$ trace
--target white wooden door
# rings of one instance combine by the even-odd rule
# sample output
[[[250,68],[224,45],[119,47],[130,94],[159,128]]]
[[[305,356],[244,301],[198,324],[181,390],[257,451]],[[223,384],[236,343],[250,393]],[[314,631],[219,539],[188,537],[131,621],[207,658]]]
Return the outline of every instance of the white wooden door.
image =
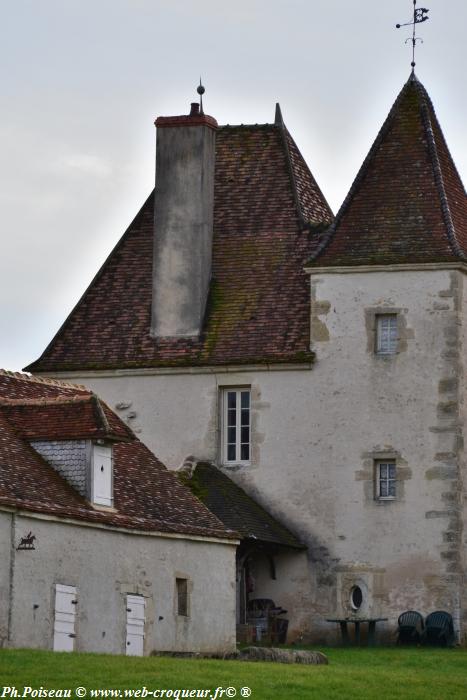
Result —
[[[143,596],[135,595],[127,595],[126,603],[127,607],[126,644],[126,655],[133,655],[142,656],[144,652],[144,636],[145,614],[145,600]]]
[[[93,445],[93,499],[94,503],[107,506],[112,506],[112,448],[108,446]]]
[[[54,651],[74,651],[76,613],[77,597],[77,591],[76,587],[59,584],[56,584],[55,599],[54,634],[53,647]]]

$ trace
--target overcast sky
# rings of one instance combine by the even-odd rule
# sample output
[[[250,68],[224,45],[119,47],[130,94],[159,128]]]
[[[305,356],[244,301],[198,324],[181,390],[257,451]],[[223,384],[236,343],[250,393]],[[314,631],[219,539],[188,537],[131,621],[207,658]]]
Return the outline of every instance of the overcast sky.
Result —
[[[338,209],[366,153],[410,71],[410,46],[403,43],[411,28],[395,29],[395,23],[409,20],[413,9],[411,0],[286,0],[0,0],[1,14],[0,31],[0,172],[1,242],[0,271],[0,366],[17,370],[38,357],[79,298],[154,186],[155,116],[187,113],[201,73],[206,87],[205,110],[222,124],[273,122],[275,101],[280,101],[284,119],[334,211]],[[431,20],[417,27],[425,42],[417,48],[417,75],[429,91],[454,158],[465,183],[467,179],[467,145],[466,44],[467,3],[463,0],[427,0]]]

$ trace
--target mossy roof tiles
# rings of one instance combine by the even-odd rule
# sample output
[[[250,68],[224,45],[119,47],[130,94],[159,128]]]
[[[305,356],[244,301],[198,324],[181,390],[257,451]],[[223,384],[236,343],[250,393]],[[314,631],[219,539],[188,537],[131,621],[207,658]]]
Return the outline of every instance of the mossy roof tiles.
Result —
[[[222,524],[189,490],[181,484],[174,473],[167,470],[148,448],[135,437],[127,442],[116,442],[113,447],[114,512],[96,510],[30,446],[27,436],[23,437],[25,428],[23,420],[16,422],[17,414],[6,415],[5,411],[0,409],[0,505],[46,514],[128,529],[237,540],[237,535]],[[0,371],[0,402],[21,401],[33,406],[35,401],[44,401],[44,405],[52,405],[54,399],[61,406],[93,396],[85,387]],[[113,413],[112,424],[121,423],[120,419]],[[109,419],[112,412],[107,408]],[[122,433],[127,428],[122,424]],[[78,422],[77,433],[81,429]]]
[[[217,131],[215,177],[215,194],[212,281],[203,331],[199,339],[156,339],[150,336],[152,286],[154,192],[148,199],[87,290],[42,356],[26,369],[38,372],[161,366],[299,362],[313,360],[309,348],[309,286],[303,266],[316,245],[316,237],[304,222],[330,224],[332,213],[291,137],[282,125],[223,126]]]
[[[183,482],[192,489],[209,509],[213,513],[229,528],[238,532],[243,539],[251,539],[260,542],[295,548],[305,548],[293,533],[275,518],[231,479],[219,469],[210,463],[200,462],[196,466],[191,479],[183,476]]]
[[[428,93],[413,73],[397,98],[333,223],[309,263],[310,267],[433,263],[463,261],[467,260],[467,200],[465,190],[447,146]]]
[[[104,439],[112,441],[126,441],[135,439],[131,429],[118,418],[96,395],[81,395],[73,396],[60,396],[55,398],[13,399],[0,399],[0,412],[13,424],[18,435],[23,438],[29,440]]]

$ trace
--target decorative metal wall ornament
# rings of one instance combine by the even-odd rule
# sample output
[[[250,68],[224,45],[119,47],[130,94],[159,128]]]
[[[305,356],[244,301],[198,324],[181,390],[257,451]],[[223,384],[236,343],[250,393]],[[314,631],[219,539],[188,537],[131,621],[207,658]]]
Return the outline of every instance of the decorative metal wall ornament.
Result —
[[[20,543],[16,549],[18,550],[16,551],[25,550],[35,550],[34,541],[37,539],[35,535],[32,535],[32,532],[29,532],[27,536],[22,538],[21,539]]]
[[[396,28],[400,28],[404,26],[413,26],[413,35],[411,39],[410,37],[404,42],[406,43],[410,41],[412,42],[412,63],[411,61],[412,70],[414,70],[416,64],[415,61],[415,54],[416,42],[419,41],[423,44],[423,39],[416,37],[416,25],[423,22],[427,21],[429,19],[428,15],[429,9],[425,8],[417,8],[416,5],[417,0],[413,0],[414,10],[413,17],[412,21],[401,24],[396,24]]]

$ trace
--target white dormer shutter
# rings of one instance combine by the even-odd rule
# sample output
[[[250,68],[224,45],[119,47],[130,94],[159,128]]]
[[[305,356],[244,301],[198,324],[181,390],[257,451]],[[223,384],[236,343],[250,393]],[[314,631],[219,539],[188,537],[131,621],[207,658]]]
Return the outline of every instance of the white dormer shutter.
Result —
[[[93,444],[92,469],[92,500],[94,504],[112,507],[113,503],[112,484],[113,480],[112,469],[112,447]]]

